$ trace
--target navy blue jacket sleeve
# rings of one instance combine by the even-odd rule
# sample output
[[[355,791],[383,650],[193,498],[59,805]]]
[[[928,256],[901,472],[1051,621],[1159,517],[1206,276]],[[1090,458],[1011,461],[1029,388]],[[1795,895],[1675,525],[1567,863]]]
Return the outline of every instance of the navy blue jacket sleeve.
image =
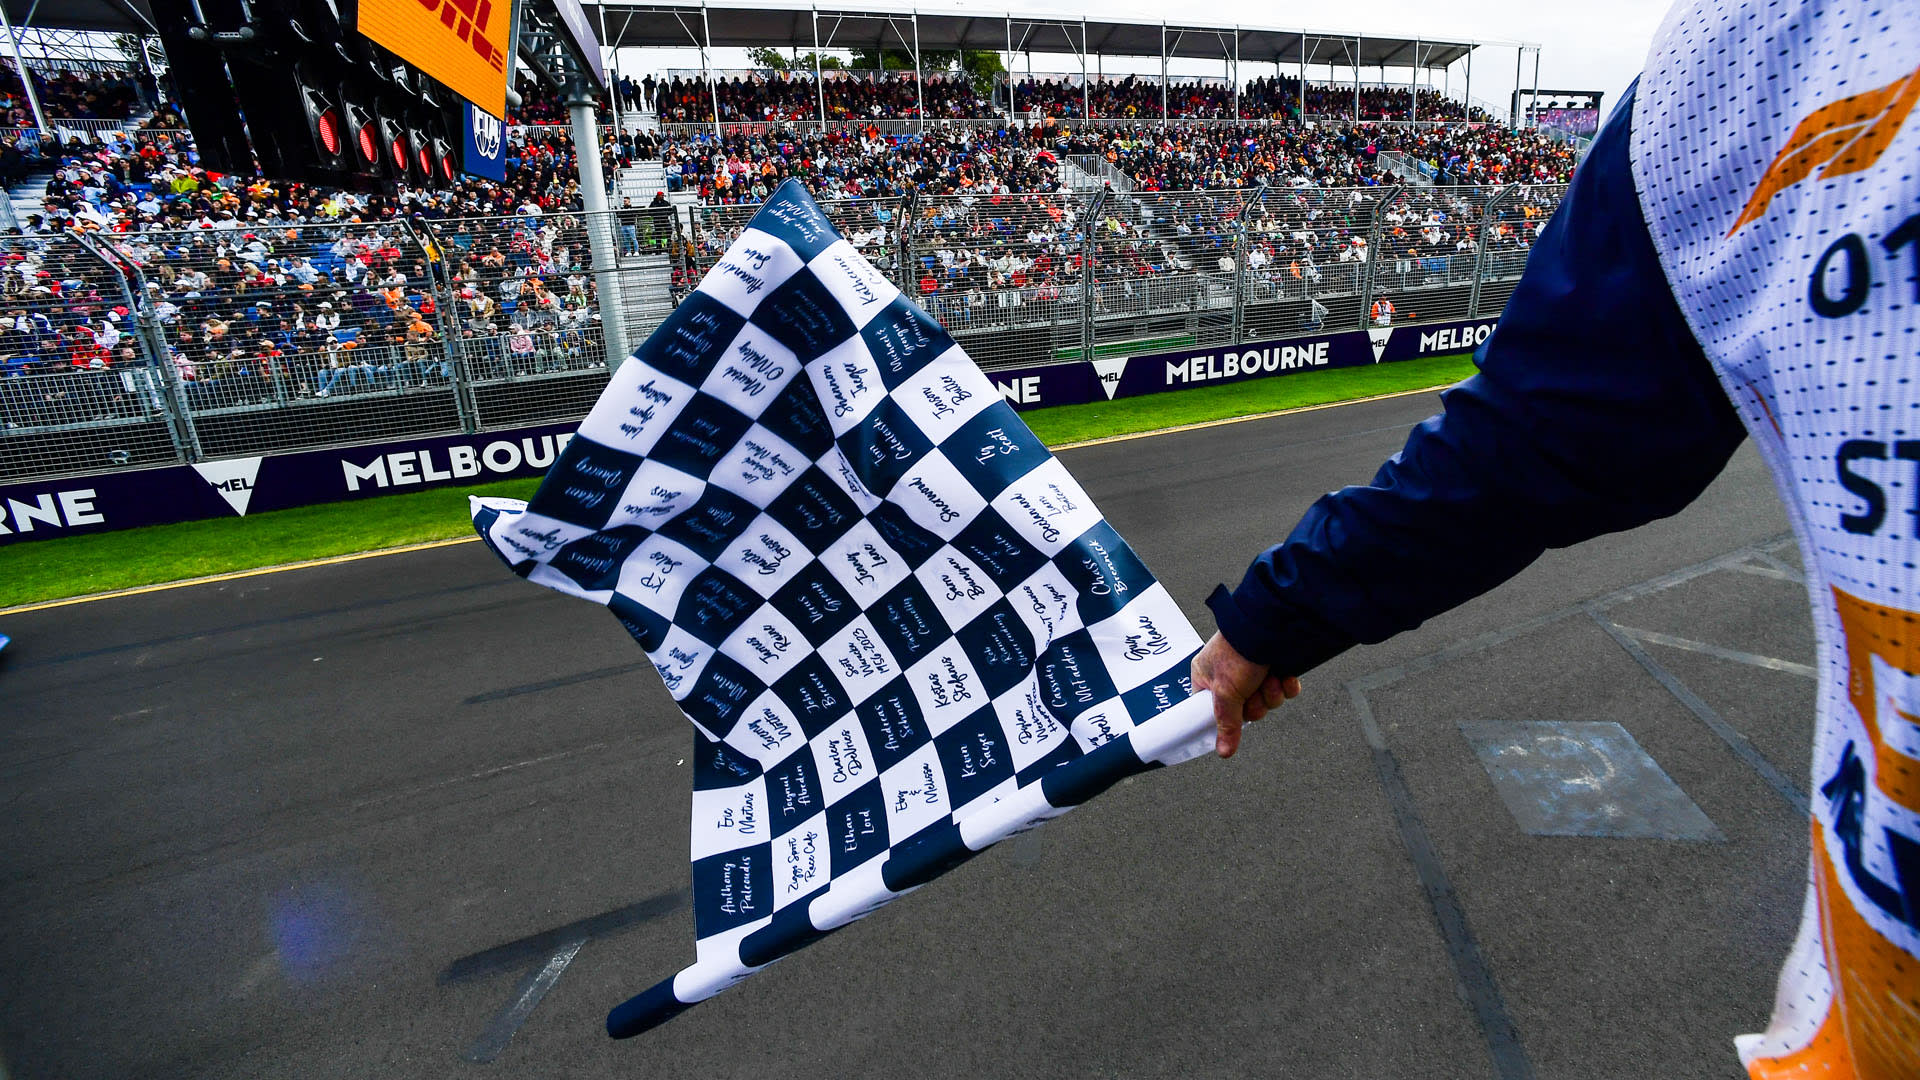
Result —
[[[1545,551],[1671,515],[1692,501],[1722,469],[1745,432],[1673,299],[1651,243],[1629,169],[1627,147],[1634,90],[1630,88],[1578,171],[1566,197],[1535,243],[1524,273],[1495,331],[1475,357],[1479,373],[1443,394],[1443,412],[1421,423],[1367,486],[1345,488],[1318,499],[1284,541],[1258,557],[1236,589],[1218,588],[1208,601],[1223,635],[1242,654],[1286,674],[1300,674],[1353,645],[1383,640],[1507,581]]]

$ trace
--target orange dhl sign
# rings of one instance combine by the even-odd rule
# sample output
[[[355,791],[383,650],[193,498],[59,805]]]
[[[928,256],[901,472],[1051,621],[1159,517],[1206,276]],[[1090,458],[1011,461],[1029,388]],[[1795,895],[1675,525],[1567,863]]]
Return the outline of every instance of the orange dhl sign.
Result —
[[[440,82],[481,110],[504,120],[507,80],[512,65],[509,56],[512,0],[360,0],[357,30]]]

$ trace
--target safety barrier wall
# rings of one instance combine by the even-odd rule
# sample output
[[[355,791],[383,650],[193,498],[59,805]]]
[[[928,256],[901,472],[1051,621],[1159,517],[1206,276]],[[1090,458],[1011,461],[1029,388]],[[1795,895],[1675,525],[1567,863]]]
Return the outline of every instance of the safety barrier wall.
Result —
[[[550,466],[576,426],[572,421],[513,429],[237,458],[0,485],[0,545],[85,533],[248,514],[420,489],[540,475]],[[987,374],[1002,397],[1017,409],[1121,399],[1205,385],[1459,353],[1473,349],[1490,334],[1495,321],[1483,319],[1372,328],[1281,339],[992,369]]]

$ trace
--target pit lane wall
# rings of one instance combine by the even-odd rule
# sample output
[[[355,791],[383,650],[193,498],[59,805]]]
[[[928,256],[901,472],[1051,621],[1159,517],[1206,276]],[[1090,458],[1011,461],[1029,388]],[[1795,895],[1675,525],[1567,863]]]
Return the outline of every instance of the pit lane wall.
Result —
[[[572,422],[515,429],[218,460],[0,485],[0,545],[186,521],[252,514],[388,494],[544,474],[578,424]],[[1307,371],[1394,362],[1471,351],[1487,338],[1497,320],[1481,319],[1401,325],[1213,347],[995,369],[986,373],[1004,399],[1017,409],[1117,400],[1207,385],[1279,377]]]

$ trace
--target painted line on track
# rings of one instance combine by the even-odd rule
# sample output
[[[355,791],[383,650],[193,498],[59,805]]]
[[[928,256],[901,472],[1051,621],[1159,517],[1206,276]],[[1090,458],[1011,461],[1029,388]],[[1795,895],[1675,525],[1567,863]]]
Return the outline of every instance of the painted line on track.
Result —
[[[0,616],[13,615],[280,573],[478,542],[478,536],[466,536],[230,572],[1,608]],[[1446,387],[1435,386],[1279,410],[1065,443],[1048,447],[1053,452],[1090,447],[1186,432],[1435,392]]]
[[[1278,417],[1435,392],[1446,389],[1448,385],[1412,389],[1335,402],[1331,402],[1206,421],[1060,444],[1048,447],[1054,452],[1135,440],[1163,435],[1180,433]]]
[[[433,549],[478,541],[478,535],[446,539],[340,555],[159,583],[67,598],[0,608],[0,616],[24,613],[242,579],[303,569],[342,564],[361,560]]]

